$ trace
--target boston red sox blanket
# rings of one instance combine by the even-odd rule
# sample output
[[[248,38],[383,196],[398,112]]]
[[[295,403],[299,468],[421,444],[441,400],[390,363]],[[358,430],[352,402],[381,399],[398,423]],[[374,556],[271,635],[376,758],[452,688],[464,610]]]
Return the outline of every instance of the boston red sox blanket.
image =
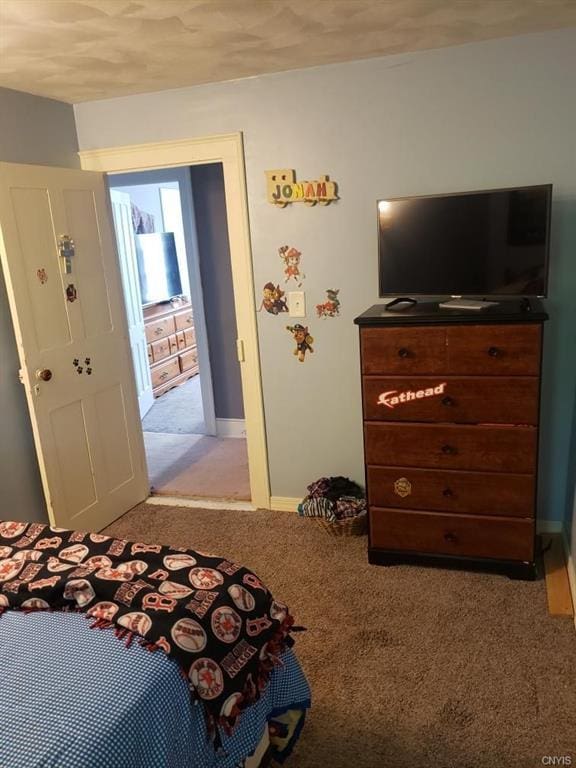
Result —
[[[163,545],[132,542],[99,534],[66,530],[36,523],[0,522],[0,613],[8,609],[37,610],[79,610],[93,618],[95,627],[111,627],[129,642],[135,634],[152,650],[159,648],[176,660],[187,677],[192,691],[204,703],[210,726],[220,725],[229,730],[243,709],[258,698],[279,655],[290,640],[289,634],[293,621],[285,605],[274,600],[270,592],[250,570],[225,559],[186,549],[173,549]]]

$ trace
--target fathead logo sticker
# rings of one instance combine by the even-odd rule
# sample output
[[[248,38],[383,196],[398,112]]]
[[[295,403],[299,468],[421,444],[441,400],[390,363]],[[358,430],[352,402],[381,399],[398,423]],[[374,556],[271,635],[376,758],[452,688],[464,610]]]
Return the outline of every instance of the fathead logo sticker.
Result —
[[[384,392],[379,395],[377,402],[378,405],[383,405],[393,410],[398,405],[413,401],[419,399],[440,395],[444,393],[447,383],[443,382],[437,386],[415,391],[409,390],[399,392],[395,390]]]

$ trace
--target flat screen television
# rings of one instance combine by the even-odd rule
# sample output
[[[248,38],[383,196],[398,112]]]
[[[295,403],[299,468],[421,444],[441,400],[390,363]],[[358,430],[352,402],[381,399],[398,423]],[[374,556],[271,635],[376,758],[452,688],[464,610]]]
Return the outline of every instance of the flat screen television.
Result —
[[[547,295],[550,218],[552,184],[526,187],[384,200],[378,201],[379,277],[379,297],[417,296],[524,297],[543,297]]]
[[[166,302],[182,293],[182,287],[174,236],[172,232],[160,233],[140,234],[135,236],[139,278],[143,305]]]

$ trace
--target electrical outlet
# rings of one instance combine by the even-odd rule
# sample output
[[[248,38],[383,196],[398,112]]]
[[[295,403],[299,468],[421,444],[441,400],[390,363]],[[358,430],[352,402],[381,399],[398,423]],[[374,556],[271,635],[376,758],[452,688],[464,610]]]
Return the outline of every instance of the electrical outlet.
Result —
[[[288,293],[288,298],[289,316],[294,317],[306,317],[305,300],[305,293],[302,291],[292,291]]]

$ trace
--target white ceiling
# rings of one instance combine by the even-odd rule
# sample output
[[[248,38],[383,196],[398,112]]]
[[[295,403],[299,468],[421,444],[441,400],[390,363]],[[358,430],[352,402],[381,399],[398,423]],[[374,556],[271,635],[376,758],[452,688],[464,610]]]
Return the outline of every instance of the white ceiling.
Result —
[[[433,48],[576,25],[576,0],[0,0],[0,85],[73,103],[82,101],[168,89],[344,61]]]

